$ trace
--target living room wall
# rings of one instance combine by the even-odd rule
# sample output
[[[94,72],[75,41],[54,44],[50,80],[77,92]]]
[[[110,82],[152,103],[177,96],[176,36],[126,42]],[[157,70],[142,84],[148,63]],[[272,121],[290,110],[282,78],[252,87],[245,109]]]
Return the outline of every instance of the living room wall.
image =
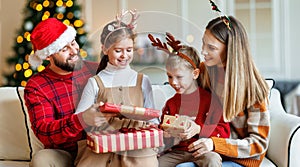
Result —
[[[163,19],[159,17],[155,17],[149,20],[139,20],[138,30],[147,29],[142,25],[152,23],[154,29],[159,27],[159,25],[166,25],[165,30],[169,31],[173,31],[172,27],[178,28],[176,23],[172,26],[173,22],[165,19],[172,18],[170,19],[181,17],[184,23],[201,31],[194,32],[194,43],[191,44],[200,50],[201,36],[201,32],[209,19],[216,16],[210,9],[209,3],[206,1],[192,0],[166,0],[162,1],[158,0],[109,0],[77,0],[82,6],[82,16],[85,21],[91,38],[98,33],[103,25],[114,18],[115,14],[122,9],[131,9],[135,8],[145,13],[140,17],[148,18],[148,17],[145,11],[157,13],[161,12],[163,16],[168,16]],[[297,16],[298,6],[300,6],[300,1],[297,0],[281,1],[279,2],[285,4],[279,6],[282,13],[278,18],[274,18],[280,20],[280,26],[283,31],[276,35],[282,36],[279,47],[281,48],[281,51],[279,59],[280,65],[274,65],[279,67],[275,70],[271,69],[260,70],[266,77],[282,80],[300,80],[300,67],[297,62],[300,62],[300,56],[298,56],[298,39],[300,36],[300,32],[298,29],[300,23]],[[24,9],[26,1],[11,0],[11,1],[0,0],[0,34],[1,38],[0,49],[0,87],[4,81],[3,74],[7,72],[12,71],[14,67],[8,67],[5,60],[11,55],[13,51],[12,47],[15,41],[15,35],[16,31],[21,25],[23,20],[22,15],[22,10]],[[223,1],[217,0],[215,1],[220,4],[220,8],[228,13],[232,13],[230,4]],[[176,35],[185,40],[186,26],[181,26]],[[267,62],[257,62],[260,66]],[[234,2],[234,0],[228,0],[227,2]]]

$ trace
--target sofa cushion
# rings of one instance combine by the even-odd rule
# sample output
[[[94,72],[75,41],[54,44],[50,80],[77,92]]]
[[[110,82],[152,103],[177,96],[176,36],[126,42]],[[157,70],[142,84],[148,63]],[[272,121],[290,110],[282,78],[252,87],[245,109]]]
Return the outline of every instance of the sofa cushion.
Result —
[[[9,160],[30,160],[30,154],[31,150],[30,150],[28,142],[27,129],[25,121],[26,118],[22,112],[22,105],[20,101],[15,87],[0,87],[0,109],[1,107],[0,114],[0,136],[1,134],[0,143],[0,159]]]
[[[34,136],[29,126],[28,128],[29,119],[27,115],[26,116],[27,111],[25,105],[23,101],[23,88],[9,87],[0,87],[0,109],[1,107],[0,114],[0,136],[1,134],[0,143],[0,159],[5,160],[19,160],[30,161],[32,155],[38,148],[42,148],[41,144]]]
[[[24,161],[0,161],[0,167],[30,167],[30,162]]]
[[[36,153],[38,151],[44,148],[44,146],[43,145],[35,135],[32,129],[31,130],[31,125],[30,120],[24,98],[24,87],[18,87],[17,90],[19,95],[20,101],[22,104],[22,108],[23,112],[22,112],[24,116],[26,119],[26,123],[27,135],[29,142],[30,145],[29,146],[31,150],[31,154],[30,157]]]

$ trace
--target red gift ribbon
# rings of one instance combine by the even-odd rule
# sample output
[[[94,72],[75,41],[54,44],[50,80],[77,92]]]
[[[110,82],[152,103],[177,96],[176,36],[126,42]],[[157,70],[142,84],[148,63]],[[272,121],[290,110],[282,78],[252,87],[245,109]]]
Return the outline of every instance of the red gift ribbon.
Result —
[[[134,133],[138,130],[137,129],[133,128],[128,128],[122,127],[124,128],[119,129],[119,132],[124,133]]]

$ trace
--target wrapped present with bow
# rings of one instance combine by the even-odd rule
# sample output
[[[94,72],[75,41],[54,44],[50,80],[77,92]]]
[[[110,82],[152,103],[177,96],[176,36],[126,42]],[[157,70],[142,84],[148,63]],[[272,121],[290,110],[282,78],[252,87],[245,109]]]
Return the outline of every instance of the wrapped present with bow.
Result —
[[[87,144],[88,146],[93,152],[98,153],[116,152],[120,151],[135,150],[147,148],[154,148],[163,146],[163,131],[160,129],[154,127],[151,127],[147,128],[122,128],[118,130],[112,131],[104,131],[88,132],[87,135]]]
[[[179,133],[181,133],[185,132],[189,125],[189,121],[187,120],[192,119],[187,116],[183,115],[178,115],[176,114],[175,116],[171,115],[164,115],[162,124],[161,125],[162,129],[167,132],[172,136],[175,137],[179,136]]]
[[[133,106],[125,105],[121,105],[109,103],[101,103],[100,107],[100,111],[104,113],[118,113],[123,116],[127,118],[132,119],[146,121],[156,118],[160,117],[160,110],[158,110],[147,108]]]

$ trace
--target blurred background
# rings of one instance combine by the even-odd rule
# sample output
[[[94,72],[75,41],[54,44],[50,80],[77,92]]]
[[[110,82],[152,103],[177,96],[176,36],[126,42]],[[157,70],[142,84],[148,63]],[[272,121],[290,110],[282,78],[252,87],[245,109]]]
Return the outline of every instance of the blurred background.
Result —
[[[137,29],[138,34],[135,59],[133,63],[133,68],[143,71],[147,68],[151,67],[153,76],[158,75],[158,79],[163,76],[158,71],[164,67],[163,63],[165,58],[165,54],[149,49],[149,43],[145,38],[148,33],[153,33],[156,37],[161,37],[166,31],[170,32],[183,42],[193,46],[201,52],[201,40],[203,31],[208,21],[220,15],[216,12],[211,10],[211,6],[209,0],[22,0],[0,0],[0,35],[1,39],[0,48],[0,86],[25,86],[28,79],[35,73],[42,70],[47,63],[37,69],[32,69],[28,63],[28,56],[32,51],[32,47],[29,41],[30,34],[34,26],[43,19],[50,17],[57,17],[66,23],[75,27],[78,33],[77,40],[82,48],[81,53],[82,57],[95,61],[99,61],[100,46],[99,39],[99,35],[104,25],[114,19],[116,14],[127,9],[137,9],[140,14]],[[223,14],[236,16],[244,25],[248,34],[251,46],[252,53],[257,66],[265,78],[273,78],[276,82],[275,86],[278,87],[286,100],[290,97],[291,92],[293,92],[293,98],[297,94],[300,77],[300,57],[298,51],[298,41],[300,37],[300,21],[297,13],[300,2],[299,0],[216,0],[214,1]],[[288,99],[286,103],[292,102]]]

